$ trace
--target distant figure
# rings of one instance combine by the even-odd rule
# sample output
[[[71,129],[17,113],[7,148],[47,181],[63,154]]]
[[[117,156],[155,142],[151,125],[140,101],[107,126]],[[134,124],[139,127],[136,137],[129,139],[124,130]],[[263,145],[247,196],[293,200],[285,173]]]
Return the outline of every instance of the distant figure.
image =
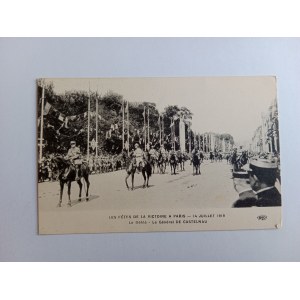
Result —
[[[231,158],[231,163],[233,167],[233,170],[234,172],[238,170],[237,161],[237,148],[234,148]]]
[[[212,151],[210,153],[210,158],[211,162],[214,162],[214,155]]]

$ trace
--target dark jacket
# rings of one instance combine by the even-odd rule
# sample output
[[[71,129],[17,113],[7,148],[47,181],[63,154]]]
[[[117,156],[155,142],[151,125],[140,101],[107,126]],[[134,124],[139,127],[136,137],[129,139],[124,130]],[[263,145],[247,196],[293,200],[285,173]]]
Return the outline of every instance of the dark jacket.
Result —
[[[270,189],[260,192],[257,193],[258,200],[257,201],[256,206],[262,207],[275,206],[281,206],[281,195],[275,187],[271,188],[273,189]]]
[[[258,199],[256,195],[252,190],[247,190],[249,191],[245,191],[239,194],[239,198],[238,200],[234,202],[233,207],[237,208],[244,207],[251,207],[256,205],[257,199]]]

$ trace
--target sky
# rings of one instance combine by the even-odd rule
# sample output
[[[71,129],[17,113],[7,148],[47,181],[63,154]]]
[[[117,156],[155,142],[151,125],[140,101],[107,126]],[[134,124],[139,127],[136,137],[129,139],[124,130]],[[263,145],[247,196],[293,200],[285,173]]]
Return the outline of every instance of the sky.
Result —
[[[276,78],[272,76],[265,76],[261,77],[209,77],[143,78],[67,78],[46,79],[46,82],[53,82],[55,93],[63,93],[67,91],[81,90],[86,91],[91,90],[103,95],[110,91],[123,95],[124,98],[130,102],[140,102],[144,101],[155,102],[159,111],[162,112],[165,107],[169,105],[177,105],[180,107],[184,106],[191,110],[193,117],[191,126],[192,130],[198,133],[210,132],[231,134],[237,144],[244,144],[250,142],[256,128],[261,125],[261,113],[266,113],[270,105],[276,97]]]

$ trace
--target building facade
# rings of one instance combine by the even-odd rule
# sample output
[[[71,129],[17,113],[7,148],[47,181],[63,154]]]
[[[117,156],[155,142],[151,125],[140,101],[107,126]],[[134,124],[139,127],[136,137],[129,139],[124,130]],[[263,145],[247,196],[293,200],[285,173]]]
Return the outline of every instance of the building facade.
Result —
[[[252,152],[259,153],[265,152],[272,153],[280,153],[279,134],[278,109],[277,100],[275,98],[269,107],[267,112],[262,113],[261,118],[261,125],[256,129],[252,138],[250,149]]]

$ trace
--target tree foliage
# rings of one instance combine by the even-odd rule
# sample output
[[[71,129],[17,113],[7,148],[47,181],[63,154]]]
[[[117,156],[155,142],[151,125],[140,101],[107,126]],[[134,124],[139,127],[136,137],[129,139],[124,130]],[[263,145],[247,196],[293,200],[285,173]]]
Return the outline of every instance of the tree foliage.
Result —
[[[90,110],[92,113],[90,116],[90,141],[96,138],[96,120],[98,117],[98,140],[100,152],[120,153],[122,149],[122,140],[123,112],[125,116],[124,128],[125,127],[124,137],[126,141],[129,127],[129,133],[131,145],[135,142],[144,143],[148,135],[148,115],[149,117],[149,130],[150,140],[159,147],[158,140],[159,140],[160,124],[163,124],[164,130],[162,134],[164,138],[164,142],[169,148],[171,141],[171,122],[175,122],[175,136],[179,136],[179,128],[178,124],[180,115],[185,121],[186,147],[188,150],[188,137],[190,134],[190,140],[193,148],[195,139],[194,132],[189,130],[188,121],[192,119],[193,114],[188,108],[175,105],[168,105],[160,115],[155,103],[151,102],[141,102],[135,103],[129,102],[121,95],[110,91],[104,95],[100,95],[94,92],[89,93],[85,91],[67,91],[62,94],[55,94],[53,84],[49,83],[47,84],[42,80],[38,80],[37,95],[38,93],[38,107],[37,112],[39,118],[41,114],[42,85],[45,89],[45,93],[44,104],[49,103],[53,109],[44,115],[44,152],[55,153],[65,153],[69,147],[70,141],[74,139],[85,153],[87,149],[87,140],[88,130],[87,119],[88,102],[90,98]],[[233,144],[233,137],[229,134],[224,133],[219,136]],[[127,122],[127,104],[128,102],[129,120],[129,125]],[[96,116],[96,101],[98,101],[98,112],[99,116]],[[180,148],[178,139],[175,144],[176,148]],[[37,132],[40,133],[40,126]]]

